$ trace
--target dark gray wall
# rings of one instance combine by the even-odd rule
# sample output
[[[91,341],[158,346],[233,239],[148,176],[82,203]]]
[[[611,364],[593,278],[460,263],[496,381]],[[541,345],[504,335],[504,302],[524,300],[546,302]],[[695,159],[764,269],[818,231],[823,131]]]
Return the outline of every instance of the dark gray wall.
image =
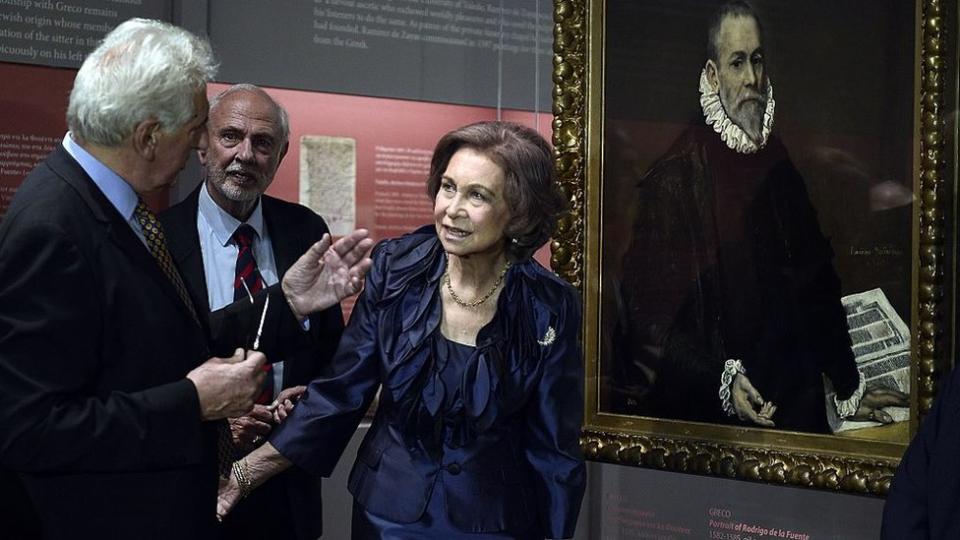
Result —
[[[78,68],[84,57],[109,30],[131,17],[138,17],[171,20],[172,0],[4,0],[0,5],[0,61],[25,63],[49,66]]]
[[[590,539],[631,540],[645,538],[756,540],[772,538],[793,538],[799,540],[871,540],[879,538],[883,500],[877,498],[679,474],[660,471],[594,463],[589,470],[589,503],[585,511],[590,524]]]
[[[529,110],[549,110],[552,55],[552,4],[547,0],[276,0],[209,0],[209,35],[222,65],[220,79],[225,82],[245,81],[271,86],[393,98]]]

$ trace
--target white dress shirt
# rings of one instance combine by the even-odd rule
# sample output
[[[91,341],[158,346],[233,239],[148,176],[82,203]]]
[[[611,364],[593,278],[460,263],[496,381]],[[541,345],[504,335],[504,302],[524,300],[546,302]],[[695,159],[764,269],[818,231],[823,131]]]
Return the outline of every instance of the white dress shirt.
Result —
[[[242,223],[218,206],[211,197],[204,182],[200,187],[197,223],[210,308],[213,312],[234,302],[234,284],[237,258],[239,249],[232,237],[235,231]],[[251,248],[265,288],[279,282],[269,232],[263,219],[262,206],[258,199],[257,205],[245,223],[251,226],[255,232]],[[273,395],[277,396],[282,389],[283,373],[283,362],[273,362]]]

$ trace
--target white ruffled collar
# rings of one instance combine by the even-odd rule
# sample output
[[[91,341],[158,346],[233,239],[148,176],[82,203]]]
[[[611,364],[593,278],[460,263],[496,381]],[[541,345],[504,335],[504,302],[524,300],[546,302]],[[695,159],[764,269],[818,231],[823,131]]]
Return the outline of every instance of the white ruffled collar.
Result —
[[[731,120],[723,108],[718,92],[713,90],[707,79],[706,68],[701,73],[699,85],[700,95],[700,102],[707,124],[713,127],[727,146],[738,153],[749,154],[757,152],[765,146],[773,126],[775,103],[773,95],[772,83],[767,83],[767,98],[761,134],[761,144],[757,144],[736,124]]]

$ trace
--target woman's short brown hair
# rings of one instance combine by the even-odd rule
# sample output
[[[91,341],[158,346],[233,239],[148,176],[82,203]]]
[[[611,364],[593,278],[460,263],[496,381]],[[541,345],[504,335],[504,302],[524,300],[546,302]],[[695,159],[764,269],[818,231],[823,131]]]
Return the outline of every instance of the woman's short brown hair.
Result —
[[[436,145],[433,155],[427,185],[427,193],[434,199],[440,188],[442,177],[452,156],[461,148],[467,147],[482,153],[503,169],[505,181],[504,196],[510,211],[511,221],[505,228],[507,257],[514,261],[526,260],[549,239],[555,230],[557,218],[566,208],[566,203],[555,181],[552,148],[535,130],[519,124],[496,121],[484,121],[462,127],[445,134]]]

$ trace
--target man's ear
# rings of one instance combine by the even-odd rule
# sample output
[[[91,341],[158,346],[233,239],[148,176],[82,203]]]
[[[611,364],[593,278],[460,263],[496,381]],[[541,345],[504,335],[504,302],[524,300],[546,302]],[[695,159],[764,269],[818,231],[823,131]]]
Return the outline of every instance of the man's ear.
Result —
[[[278,168],[280,164],[287,153],[289,148],[289,141],[287,141],[284,145],[279,155],[277,164]]]
[[[160,124],[158,120],[154,118],[149,118],[138,123],[134,128],[132,139],[133,147],[137,154],[144,158],[151,161],[155,158],[157,139],[160,128]]]
[[[718,68],[716,64],[713,60],[707,60],[704,68],[706,74],[707,80],[714,92],[718,91],[719,87]]]
[[[201,150],[197,150],[197,154],[199,161],[201,165],[206,165],[206,161],[207,149],[199,149]]]

